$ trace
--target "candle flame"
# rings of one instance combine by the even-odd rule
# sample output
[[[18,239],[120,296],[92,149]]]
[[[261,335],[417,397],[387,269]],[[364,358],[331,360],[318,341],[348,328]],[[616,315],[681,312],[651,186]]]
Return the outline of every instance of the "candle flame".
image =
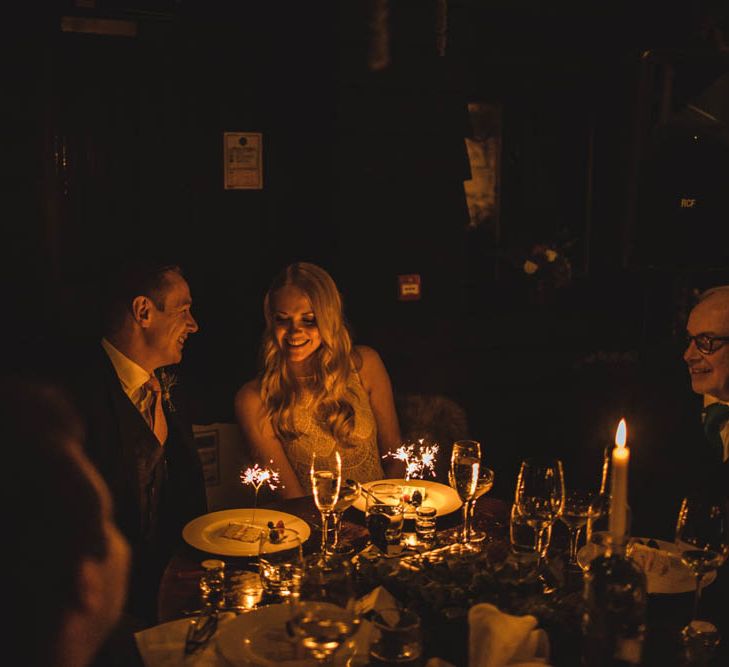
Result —
[[[420,439],[416,444],[402,445],[394,452],[388,451],[382,458],[390,457],[404,462],[406,467],[405,472],[405,479],[410,480],[418,476],[421,478],[427,472],[434,478],[436,474],[435,468],[436,456],[439,450],[439,445],[435,443],[431,445],[424,445],[424,439]]]
[[[615,442],[616,446],[623,449],[626,445],[627,437],[627,430],[626,421],[623,417],[620,421],[616,431]]]

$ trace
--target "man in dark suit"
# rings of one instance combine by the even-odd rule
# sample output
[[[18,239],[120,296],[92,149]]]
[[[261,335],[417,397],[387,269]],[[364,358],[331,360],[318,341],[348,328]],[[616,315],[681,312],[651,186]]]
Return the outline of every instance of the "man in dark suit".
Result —
[[[78,404],[86,420],[88,434],[86,444],[87,453],[104,477],[112,493],[117,522],[133,548],[132,576],[127,610],[144,625],[156,622],[156,598],[161,572],[181,539],[181,531],[187,521],[206,512],[205,486],[192,434],[175,378],[169,367],[179,363],[187,337],[199,329],[191,311],[192,301],[188,284],[177,266],[138,261],[128,263],[111,276],[105,301],[104,337],[77,381]]]
[[[688,345],[683,357],[687,365],[693,391],[703,396],[704,410],[704,427],[711,458],[720,473],[725,493],[727,489],[727,475],[729,455],[729,286],[721,286],[707,290],[700,295],[697,305],[692,309],[687,324]]]

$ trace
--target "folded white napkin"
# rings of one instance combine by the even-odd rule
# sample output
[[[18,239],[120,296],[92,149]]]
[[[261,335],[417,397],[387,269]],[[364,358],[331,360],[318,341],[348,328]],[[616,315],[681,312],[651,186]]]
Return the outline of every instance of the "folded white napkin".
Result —
[[[549,641],[545,631],[537,628],[537,619],[532,615],[516,616],[504,613],[492,604],[482,603],[473,606],[468,612],[469,632],[469,667],[543,667],[548,664],[549,654]],[[439,658],[432,658],[426,663],[426,667],[452,667],[449,663]]]
[[[536,628],[537,620],[533,615],[517,616],[504,613],[492,604],[482,603],[473,606],[468,612],[469,630],[469,667],[502,667],[506,665],[525,667],[529,665],[545,665],[549,657],[549,644],[546,631]]]
[[[217,650],[215,638],[211,639],[207,644],[193,654],[184,656],[184,647],[188,629],[191,619],[187,618],[172,621],[146,629],[135,634],[135,639],[145,667],[178,667],[182,666],[209,667],[228,667],[228,662],[221,656]],[[222,613],[218,621],[218,629],[235,617],[234,613]]]

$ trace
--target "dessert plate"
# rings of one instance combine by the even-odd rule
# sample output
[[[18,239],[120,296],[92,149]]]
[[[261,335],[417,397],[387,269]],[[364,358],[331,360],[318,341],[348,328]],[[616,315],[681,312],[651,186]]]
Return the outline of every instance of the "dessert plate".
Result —
[[[437,516],[448,514],[462,507],[462,502],[456,491],[449,486],[436,482],[425,480],[386,479],[374,481],[362,484],[364,488],[383,498],[402,498],[404,486],[409,491],[418,488],[424,489],[425,496],[422,502],[423,505],[435,507],[437,511]],[[366,495],[362,494],[353,502],[353,507],[363,512],[366,510]],[[406,502],[405,518],[414,518],[415,507]]]
[[[232,524],[242,527],[249,525],[262,530],[267,530],[269,521],[275,524],[282,520],[286,528],[293,529],[298,533],[302,543],[310,537],[311,530],[307,522],[291,514],[273,510],[260,508],[256,508],[223,510],[203,515],[192,520],[183,528],[182,537],[189,544],[198,549],[212,554],[230,556],[258,556],[258,541],[253,533],[250,540],[235,539],[223,536],[226,531],[230,534],[234,532],[229,530]],[[285,542],[280,545],[282,550],[288,548]]]
[[[284,665],[288,667],[314,667],[318,664],[316,660],[305,655],[288,633],[286,624],[291,616],[291,606],[286,604],[271,604],[240,615],[222,627],[218,632],[217,643],[218,650],[231,665],[253,665],[269,667],[276,665]],[[357,633],[334,653],[335,664],[366,665],[370,632],[370,623],[363,620]]]
[[[672,594],[694,592],[696,584],[694,574],[681,560],[681,549],[678,544],[657,539],[642,537],[629,539],[627,551],[628,555],[642,568],[646,575],[647,593],[652,594]],[[602,548],[598,545],[589,542],[579,550],[577,556],[578,562],[583,569],[587,568],[591,560],[602,552]],[[716,578],[716,571],[706,574],[702,582],[702,588],[712,583]]]

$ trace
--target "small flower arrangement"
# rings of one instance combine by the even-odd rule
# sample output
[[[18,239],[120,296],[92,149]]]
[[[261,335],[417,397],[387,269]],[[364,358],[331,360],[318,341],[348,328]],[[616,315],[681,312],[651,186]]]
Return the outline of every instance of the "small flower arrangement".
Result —
[[[525,274],[535,277],[541,281],[548,281],[551,287],[556,288],[564,287],[570,283],[572,275],[572,268],[571,263],[565,252],[566,248],[562,248],[555,244],[540,244],[533,245],[523,263],[522,268]]]
[[[171,397],[171,390],[179,383],[177,375],[166,369],[162,369],[159,374],[159,377],[161,389],[161,393],[164,404],[169,412],[175,412],[176,408]]]

